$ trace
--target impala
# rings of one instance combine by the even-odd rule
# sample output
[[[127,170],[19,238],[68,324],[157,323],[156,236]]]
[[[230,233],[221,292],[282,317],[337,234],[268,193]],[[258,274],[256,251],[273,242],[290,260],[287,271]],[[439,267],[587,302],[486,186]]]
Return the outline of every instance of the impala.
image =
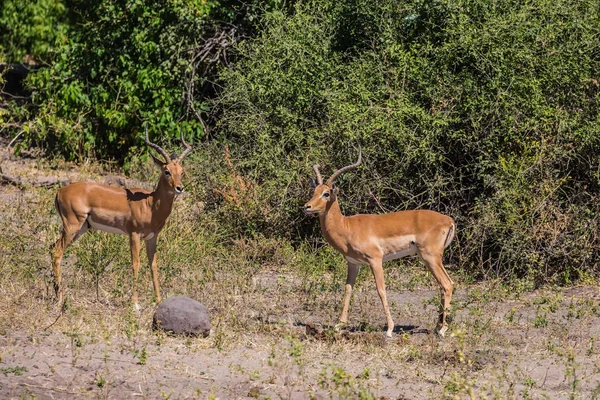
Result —
[[[155,164],[160,168],[161,174],[156,188],[153,192],[137,188],[127,189],[108,186],[90,182],[77,182],[59,189],[55,199],[55,205],[62,222],[61,236],[51,247],[51,255],[53,263],[54,288],[58,302],[62,303],[63,291],[61,280],[61,260],[65,249],[91,228],[129,236],[130,249],[133,267],[133,302],[138,311],[137,283],[140,264],[140,241],[145,240],[149,265],[151,269],[154,289],[157,303],[161,302],[158,273],[156,248],[157,238],[171,212],[175,196],[182,193],[184,189],[181,180],[182,170],[181,161],[193,149],[185,141],[181,132],[181,140],[186,149],[174,160],[158,145],[150,142],[146,123],[145,143],[163,156],[164,162],[151,155]]]
[[[337,170],[324,184],[319,169],[319,164],[313,166],[318,185],[311,181],[311,186],[314,190],[313,198],[304,205],[304,212],[309,215],[318,215],[322,232],[327,242],[345,257],[348,263],[348,270],[340,322],[345,325],[348,321],[348,311],[352,290],[361,264],[368,264],[374,276],[377,290],[387,319],[387,337],[391,337],[394,325],[387,302],[382,262],[417,254],[426,264],[441,287],[441,307],[436,332],[443,337],[448,328],[446,318],[450,305],[453,288],[453,283],[442,263],[443,250],[452,242],[455,231],[455,224],[452,218],[430,210],[410,210],[379,215],[371,214],[361,214],[347,217],[342,215],[337,199],[338,189],[334,183],[335,179],[343,173],[359,166],[362,161],[362,154],[359,148],[358,162]]]

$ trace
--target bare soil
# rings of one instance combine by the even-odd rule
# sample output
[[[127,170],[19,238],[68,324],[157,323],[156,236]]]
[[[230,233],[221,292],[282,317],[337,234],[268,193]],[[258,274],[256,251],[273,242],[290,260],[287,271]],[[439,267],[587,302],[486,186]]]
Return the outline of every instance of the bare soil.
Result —
[[[176,337],[152,330],[152,315],[156,306],[152,301],[148,271],[140,278],[145,282],[140,292],[143,309],[135,314],[129,303],[127,271],[118,276],[118,268],[100,279],[97,293],[92,279],[79,269],[75,251],[67,254],[64,267],[68,301],[62,310],[54,303],[50,283],[50,259],[46,248],[56,237],[59,223],[51,208],[56,187],[32,187],[42,177],[104,180],[108,174],[99,167],[52,166],[35,158],[15,158],[1,146],[0,161],[3,172],[24,178],[22,187],[11,184],[0,186],[0,352],[0,398],[70,399],[75,398],[221,399],[270,398],[300,399],[315,398],[437,399],[444,398],[586,399],[600,398],[600,290],[597,284],[524,290],[494,281],[468,285],[457,281],[450,331],[444,339],[433,334],[439,293],[422,266],[413,260],[386,266],[389,301],[397,326],[392,339],[384,339],[385,321],[370,273],[363,268],[355,291],[349,325],[341,330],[334,329],[343,293],[343,274],[331,271],[316,277],[301,269],[301,263],[289,255],[289,266],[259,263],[250,275],[228,262],[227,255],[213,254],[211,246],[193,269],[170,276],[168,270],[178,263],[170,254],[184,253],[184,243],[174,246],[168,238],[158,245],[164,248],[162,286],[166,295],[186,294],[206,304],[214,326],[208,338]],[[185,213],[173,213],[172,232],[184,229]],[[189,210],[198,208],[191,197],[179,199],[174,208]],[[238,252],[248,252],[248,243],[241,244]]]

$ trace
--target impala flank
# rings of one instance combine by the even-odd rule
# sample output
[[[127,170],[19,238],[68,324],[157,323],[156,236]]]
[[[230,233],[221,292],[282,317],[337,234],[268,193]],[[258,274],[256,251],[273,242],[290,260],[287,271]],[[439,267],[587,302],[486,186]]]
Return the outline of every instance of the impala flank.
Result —
[[[452,242],[455,231],[455,224],[452,218],[430,210],[410,210],[379,215],[371,214],[363,214],[346,217],[341,214],[337,197],[338,189],[334,183],[335,179],[344,172],[358,167],[362,160],[362,154],[359,149],[358,162],[337,170],[324,184],[319,169],[319,164],[313,166],[318,184],[311,182],[314,192],[312,199],[304,205],[305,214],[319,216],[322,232],[327,242],[343,255],[349,264],[340,322],[345,324],[348,320],[348,311],[352,290],[361,264],[368,264],[374,276],[377,290],[387,319],[387,337],[391,337],[394,325],[387,301],[382,262],[416,254],[424,261],[441,287],[441,306],[436,332],[443,337],[448,328],[446,318],[450,305],[453,288],[453,283],[442,263],[443,250]]]
[[[133,267],[133,303],[138,310],[137,283],[140,264],[139,254],[141,240],[146,241],[146,249],[157,302],[161,301],[158,277],[157,256],[156,251],[157,237],[171,212],[175,196],[182,193],[184,189],[181,181],[182,171],[181,161],[192,149],[185,141],[181,133],[181,139],[186,149],[178,157],[173,159],[159,146],[149,141],[146,124],[145,142],[164,157],[163,162],[152,155],[154,162],[161,170],[159,181],[153,192],[138,188],[126,189],[108,186],[90,182],[77,182],[59,189],[54,203],[63,223],[60,237],[51,247],[51,255],[53,262],[54,287],[58,302],[62,304],[63,290],[61,279],[61,260],[65,249],[91,228],[129,236],[130,247]]]

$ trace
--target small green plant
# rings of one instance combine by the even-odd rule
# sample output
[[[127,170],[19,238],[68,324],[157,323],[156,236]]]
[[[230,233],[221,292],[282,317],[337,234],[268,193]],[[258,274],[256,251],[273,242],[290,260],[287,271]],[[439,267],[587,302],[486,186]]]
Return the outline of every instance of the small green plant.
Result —
[[[367,380],[370,378],[371,374],[371,372],[369,368],[365,368],[357,377],[359,379]]]
[[[146,365],[148,357],[147,351],[145,346],[140,349],[135,349],[133,350],[133,354],[137,359],[136,365]]]
[[[448,398],[463,398],[456,395],[462,395],[471,399],[475,399],[476,397],[473,389],[475,380],[471,378],[467,375],[463,373],[452,373],[450,377],[444,386],[444,392],[452,395]]]
[[[103,373],[97,371],[96,374],[94,381],[94,383],[97,387],[101,388],[105,387],[106,383],[106,379]]]
[[[506,313],[505,317],[506,321],[512,323],[515,321],[516,309],[517,308],[513,307]]]
[[[318,383],[321,388],[331,390],[341,399],[348,399],[355,398],[363,400],[372,400],[376,398],[371,392],[368,386],[368,380],[370,376],[370,371],[367,369],[363,370],[362,373],[355,377],[343,368],[339,367],[331,367],[330,373],[327,368],[321,371]]]
[[[596,352],[595,344],[597,339],[595,337],[591,337],[590,340],[590,342],[587,350],[586,351],[586,355],[589,356],[594,355]]]
[[[24,372],[28,372],[28,371],[27,367],[15,366],[11,367],[6,367],[0,368],[0,372],[1,372],[6,376],[8,376],[8,374],[14,374],[15,376],[19,376],[23,375]]]
[[[79,355],[80,349],[83,345],[83,341],[81,336],[82,335],[76,332],[63,332],[66,336],[70,338],[71,344],[70,349],[71,347],[71,362],[72,366],[75,366]]]
[[[248,392],[248,397],[253,398],[259,398],[261,393],[260,390],[260,388],[256,386],[254,386],[250,388]]]
[[[579,365],[576,361],[576,354],[573,348],[568,348],[566,354],[567,359],[566,360],[565,377],[570,387],[569,399],[573,400],[577,398],[579,393],[577,389],[581,382],[577,374],[577,369]]]
[[[78,265],[84,270],[92,275],[94,282],[96,295],[96,299],[99,300],[100,279],[105,272],[110,269],[118,257],[123,257],[128,253],[126,250],[126,241],[121,235],[117,235],[95,230],[91,230],[84,235],[80,240],[79,246],[76,249],[76,255],[79,262]]]
[[[259,380],[261,375],[260,370],[254,370],[249,373],[249,378],[251,381],[255,381]]]
[[[531,388],[535,387],[536,383],[536,381],[532,378],[528,376],[524,379],[523,383],[526,387]]]
[[[533,324],[536,328],[540,328],[547,327],[548,325],[548,320],[545,312],[538,312],[533,322]]]
[[[123,320],[124,325],[123,329],[126,336],[130,340],[135,344],[137,340],[140,327],[139,326],[139,320],[134,309],[131,306],[128,311]]]

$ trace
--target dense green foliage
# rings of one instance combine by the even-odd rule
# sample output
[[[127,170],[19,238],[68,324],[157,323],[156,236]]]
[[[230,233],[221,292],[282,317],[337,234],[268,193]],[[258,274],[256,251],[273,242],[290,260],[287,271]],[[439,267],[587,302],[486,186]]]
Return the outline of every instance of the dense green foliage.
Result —
[[[43,90],[34,91],[34,102],[40,106],[39,115],[36,126],[38,134],[42,136],[52,132],[56,135],[64,153],[85,157],[93,148],[98,155],[118,156],[135,143],[136,138],[132,133],[140,130],[140,120],[148,121],[153,130],[176,133],[175,122],[183,116],[182,89],[190,64],[190,58],[199,38],[205,33],[204,24],[210,6],[201,4],[192,8],[185,2],[112,2],[76,1],[72,10],[82,28],[73,31],[70,46],[61,50],[61,57],[51,67],[32,76],[31,84]],[[184,131],[201,132],[199,123],[179,124]]]
[[[0,63],[7,62],[15,63],[35,60],[40,63],[51,61],[53,51],[66,42],[66,10],[63,0],[41,0],[37,1],[3,0],[0,4]]]
[[[206,96],[212,94],[217,62],[224,57],[224,50],[253,25],[249,18],[255,10],[248,4],[215,0],[144,1],[140,0],[103,1],[87,0],[37,0],[25,6],[6,0],[2,6],[7,16],[4,20],[7,27],[17,26],[13,34],[4,41],[10,61],[19,61],[24,51],[31,52],[27,58],[51,61],[50,66],[30,75],[27,81],[32,93],[32,104],[14,111],[11,122],[29,121],[23,128],[26,132],[24,145],[39,143],[68,158],[81,159],[91,156],[124,160],[132,147],[143,143],[142,121],[148,121],[152,136],[178,136],[181,129],[188,138],[204,136],[201,116],[207,109]],[[45,34],[54,28],[59,17],[66,21],[60,25],[60,35]],[[28,41],[17,50],[12,49],[16,37]],[[27,25],[39,34],[21,35]],[[54,18],[41,25],[37,24],[49,14]],[[21,25],[18,20],[19,14],[26,17]],[[209,39],[214,36],[221,39],[215,43]]]
[[[302,185],[312,163],[321,163],[329,171],[353,161],[357,150],[346,150],[360,141],[366,160],[364,168],[341,179],[343,209],[348,213],[396,210],[423,207],[444,212],[456,218],[460,231],[459,244],[452,248],[452,261],[481,276],[504,276],[527,273],[537,278],[567,281],[596,271],[599,245],[596,232],[600,216],[598,207],[599,167],[598,72],[600,68],[599,19],[588,10],[598,9],[598,2],[583,2],[574,7],[571,2],[502,2],[464,1],[451,2],[391,1],[378,2],[344,1],[297,6],[293,15],[272,14],[260,36],[239,46],[241,61],[223,74],[224,90],[217,104],[222,107],[221,130],[224,138],[234,138],[248,174],[259,183],[270,210],[265,226],[275,211],[282,221],[278,234],[291,233],[286,227],[298,218],[294,212],[309,194]]]
[[[72,30],[67,44],[60,47],[51,68],[38,72],[29,80],[34,102],[18,118],[29,121],[25,143],[42,142],[70,157],[96,156],[123,158],[130,147],[141,144],[140,120],[149,120],[153,132],[175,137],[180,127],[195,137],[204,136],[196,111],[211,111],[212,141],[200,147],[190,168],[198,190],[194,193],[228,236],[284,237],[298,243],[307,235],[318,236],[318,221],[300,216],[299,207],[311,197],[306,183],[313,163],[321,164],[324,175],[354,160],[360,143],[365,159],[364,166],[339,178],[344,213],[388,211],[423,207],[453,215],[459,228],[458,241],[449,251],[449,261],[476,277],[530,276],[540,281],[568,282],[597,272],[600,243],[596,233],[600,218],[600,119],[598,114],[600,81],[600,20],[592,10],[600,10],[600,1],[502,1],[464,0],[439,2],[342,0],[280,4],[258,2],[240,14],[237,3],[202,2],[80,1],[69,3],[69,14],[83,29]],[[217,19],[228,19],[253,34],[239,41],[216,77],[214,65],[191,77],[200,44],[218,31]]]

